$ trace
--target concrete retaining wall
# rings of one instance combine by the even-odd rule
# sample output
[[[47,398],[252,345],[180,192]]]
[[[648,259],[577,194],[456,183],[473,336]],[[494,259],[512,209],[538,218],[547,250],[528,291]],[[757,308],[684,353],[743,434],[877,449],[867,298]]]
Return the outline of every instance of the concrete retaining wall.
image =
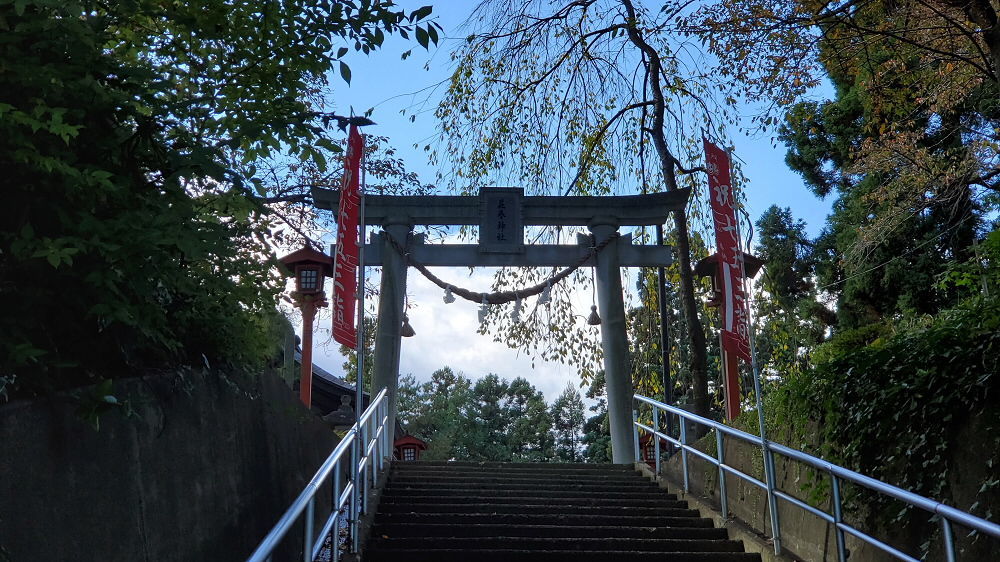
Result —
[[[301,405],[289,388],[274,375],[237,380],[217,374],[188,373],[153,376],[116,382],[115,395],[128,404],[101,416],[99,432],[77,414],[77,402],[64,397],[0,407],[0,560],[149,561],[243,560],[273,525],[336,444],[336,435]]]
[[[778,504],[784,554],[790,558],[810,562],[832,562],[837,560],[837,549],[832,525],[798,507],[779,499]],[[734,524],[748,527],[762,537],[772,536],[766,493],[760,488],[732,475],[726,475],[729,516],[735,518]],[[930,540],[930,550],[926,559],[932,561],[945,559],[937,526],[902,525],[889,529],[872,529],[865,524],[864,515],[845,513],[846,522],[884,541],[912,556],[919,556],[921,545]],[[816,475],[802,464],[776,455],[776,480],[779,489],[803,500],[811,498],[814,506],[829,513],[833,512],[829,492],[829,476],[817,480]],[[976,498],[976,491],[986,475],[988,468],[972,459],[967,448],[958,447],[957,457],[952,464],[963,468],[961,482],[953,471],[951,494],[957,501],[946,498],[945,502],[966,509]],[[688,454],[690,494],[716,511],[721,511],[718,468],[692,454]],[[762,456],[759,448],[735,439],[727,439],[725,443],[725,458],[728,465],[764,481]],[[993,559],[1000,544],[987,537],[971,541],[962,530],[957,532],[959,560],[979,561]],[[890,562],[896,558],[847,534],[846,543],[850,562]],[[681,455],[677,454],[662,465],[662,476],[672,484],[671,490],[683,490],[683,470]],[[702,439],[697,447],[712,456],[716,456],[716,442],[713,434]],[[904,503],[892,503],[890,509],[902,509]],[[849,494],[849,484],[843,488]]]

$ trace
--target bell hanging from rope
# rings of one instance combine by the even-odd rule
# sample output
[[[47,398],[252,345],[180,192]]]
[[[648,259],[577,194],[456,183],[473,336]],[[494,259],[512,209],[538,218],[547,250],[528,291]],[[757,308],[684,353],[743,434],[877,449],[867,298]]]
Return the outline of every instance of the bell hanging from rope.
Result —
[[[600,325],[602,321],[597,311],[597,306],[592,304],[591,308],[591,312],[587,319],[587,323],[592,326]]]
[[[404,313],[400,334],[403,337],[412,337],[415,335],[415,331],[410,324],[408,319],[408,315]]]
[[[453,303],[456,299],[452,293],[451,286],[445,288],[445,293],[443,298],[443,302],[447,304]]]

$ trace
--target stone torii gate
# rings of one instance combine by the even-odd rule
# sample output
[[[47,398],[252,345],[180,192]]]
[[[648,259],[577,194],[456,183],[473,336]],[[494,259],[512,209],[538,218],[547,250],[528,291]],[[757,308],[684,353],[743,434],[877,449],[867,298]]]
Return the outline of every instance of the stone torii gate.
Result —
[[[633,390],[628,361],[628,348],[620,267],[667,266],[672,263],[671,247],[633,245],[630,236],[618,236],[618,227],[663,225],[671,211],[682,211],[690,194],[688,189],[645,195],[597,197],[577,196],[525,196],[520,188],[483,188],[478,196],[405,196],[365,195],[364,224],[381,226],[383,230],[364,247],[364,265],[383,267],[375,344],[373,388],[388,388],[390,428],[396,417],[402,317],[404,313],[407,260],[426,266],[474,266],[565,267],[579,264],[595,267],[611,437],[614,463],[631,463],[634,459],[631,410]],[[479,226],[480,244],[424,245],[422,236],[413,236],[414,225]],[[594,237],[580,236],[576,245],[524,245],[524,226],[587,226]],[[337,210],[340,192],[315,187],[311,193],[318,209]],[[397,249],[405,244],[408,258]]]

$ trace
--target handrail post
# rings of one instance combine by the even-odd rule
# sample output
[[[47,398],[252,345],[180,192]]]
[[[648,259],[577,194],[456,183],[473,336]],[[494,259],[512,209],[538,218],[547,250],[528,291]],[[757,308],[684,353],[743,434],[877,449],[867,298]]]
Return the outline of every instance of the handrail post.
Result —
[[[761,440],[764,457],[765,482],[767,487],[768,500],[772,530],[772,537],[774,545],[775,554],[780,555],[782,550],[781,541],[780,521],[777,509],[777,497],[775,493],[776,485],[776,478],[773,458],[773,454],[766,440]]]
[[[655,445],[654,449],[655,461],[655,474],[658,478],[661,473],[661,461],[660,438],[658,434],[661,429],[659,421],[659,409],[654,405],[652,409],[653,417],[653,426],[656,430],[651,437],[654,439]]]
[[[312,552],[314,529],[314,523],[315,499],[311,498],[307,505],[304,524],[304,535],[303,558],[303,562],[313,562],[312,556]]]
[[[383,455],[391,465],[393,455],[394,432],[395,428],[394,425],[390,425],[387,418],[388,414],[388,406],[385,407],[380,418],[385,427],[385,440],[383,444]]]
[[[371,422],[371,428],[370,432],[371,446],[372,451],[370,461],[371,490],[375,489],[377,485],[378,472],[378,460],[381,456],[379,447],[380,443],[379,438],[379,420],[373,415]]]
[[[331,504],[334,511],[334,523],[331,530],[331,562],[339,562],[339,544],[341,520],[340,512],[341,480],[341,469],[339,465],[334,467],[333,484],[333,496]]]
[[[729,516],[728,505],[728,498],[726,480],[726,474],[724,469],[725,463],[724,434],[716,429],[717,454],[719,473],[719,487],[721,510],[723,518],[727,520]]]
[[[845,539],[844,531],[839,526],[843,522],[842,509],[842,498],[839,479],[836,475],[831,472],[832,493],[834,505],[834,525],[836,544],[837,548],[838,562],[846,562],[847,558]]]
[[[351,542],[350,552],[354,553],[358,552],[360,546],[359,541],[359,504],[360,496],[358,488],[359,480],[359,468],[360,456],[359,452],[360,444],[360,427],[356,426],[352,446],[351,465],[352,471],[351,480],[352,486],[351,491],[349,517],[349,523]]]
[[[365,462],[363,473],[359,473],[360,497],[361,498],[359,510],[360,514],[368,514],[367,506],[368,492],[368,471],[371,467],[371,460],[368,455],[369,435],[368,427],[371,417],[369,421],[362,425],[362,438],[360,442],[361,450],[361,458],[360,462]]]
[[[950,520],[943,515],[940,515],[943,534],[945,554],[947,562],[956,562],[956,556],[954,540],[954,535]]]
[[[683,416],[679,416],[680,426],[681,456],[682,456],[683,474],[684,487],[685,493],[690,493],[689,478],[688,453],[687,448],[688,443],[687,438],[687,419]]]
[[[375,449],[378,459],[379,474],[384,468],[386,460],[384,453],[385,449],[386,439],[388,432],[383,416],[381,414],[381,404],[376,415],[378,426],[376,430],[378,436]]]
[[[634,460],[637,463],[641,461],[639,446],[638,424],[638,414],[637,410],[633,408],[632,411],[633,440]]]

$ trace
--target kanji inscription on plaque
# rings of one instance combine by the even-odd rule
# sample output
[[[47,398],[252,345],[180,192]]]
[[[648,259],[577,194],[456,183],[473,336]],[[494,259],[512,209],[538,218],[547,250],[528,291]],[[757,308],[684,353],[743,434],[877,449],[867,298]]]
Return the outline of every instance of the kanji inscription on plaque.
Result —
[[[523,190],[519,188],[483,188],[480,192],[480,248],[482,252],[499,253],[522,253],[524,249],[524,241],[522,207]]]

